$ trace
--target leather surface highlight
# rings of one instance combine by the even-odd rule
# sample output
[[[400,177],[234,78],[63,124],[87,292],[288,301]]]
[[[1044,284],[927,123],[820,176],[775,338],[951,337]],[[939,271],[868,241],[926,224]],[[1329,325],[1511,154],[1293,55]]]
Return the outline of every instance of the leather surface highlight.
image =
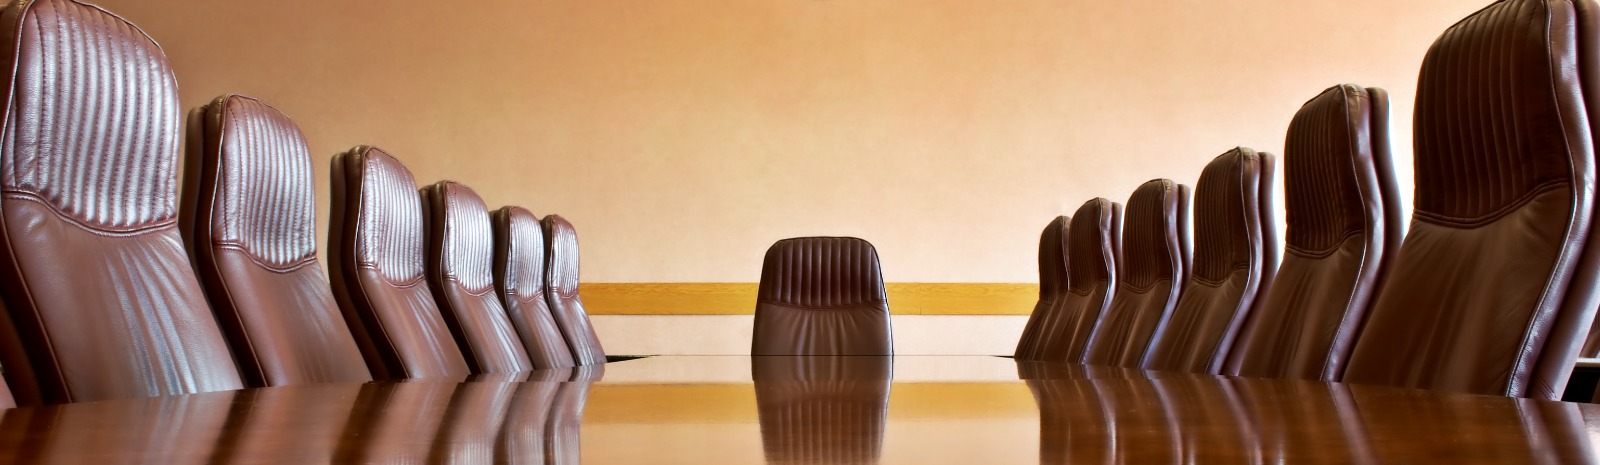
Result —
[[[1215,374],[1222,372],[1234,339],[1254,305],[1276,260],[1270,262],[1266,250],[1276,250],[1275,236],[1265,231],[1276,226],[1262,219],[1272,211],[1265,199],[1271,196],[1272,156],[1241,147],[1216,157],[1203,171],[1196,187],[1195,204],[1195,237],[1193,271],[1171,316],[1157,330],[1144,362],[1147,369]]]
[[[520,337],[531,363],[539,369],[576,367],[572,353],[550,310],[544,285],[545,271],[545,240],[538,218],[522,207],[507,206],[493,212],[494,256],[493,269],[497,291],[512,326]]]
[[[504,373],[530,370],[534,368],[495,291],[491,267],[493,258],[494,238],[487,209],[478,195],[465,185],[449,181],[441,181],[423,189],[422,194],[428,209],[428,279],[437,303],[448,326],[474,373]]]
[[[848,237],[806,237],[780,240],[769,248],[765,256],[755,312],[752,355],[893,355],[893,345],[889,312],[878,257],[874,247],[865,240]]]
[[[0,217],[4,217],[0,271],[7,308],[14,323],[2,336],[8,379],[24,404],[70,402],[194,393],[241,388],[239,374],[192,271],[176,223],[176,171],[180,116],[174,76],[161,48],[134,25],[97,7],[66,0],[42,0],[10,4],[0,16],[11,74],[5,90],[8,104],[0,142]]]
[[[316,255],[314,192],[310,152],[298,127],[283,113],[253,98],[229,94],[193,111],[190,125],[181,221],[197,273],[248,385],[257,387],[320,382],[365,382],[372,377],[340,312]]]
[[[573,354],[574,361],[580,366],[606,364],[606,354],[589,320],[578,291],[579,279],[579,252],[577,235],[572,225],[559,215],[548,215],[540,222],[546,241],[546,269],[545,290],[551,314]]]
[[[1111,303],[1095,327],[1084,354],[1083,363],[1134,368],[1140,366],[1156,328],[1166,320],[1181,296],[1188,263],[1188,188],[1167,179],[1156,179],[1140,185],[1129,198],[1121,230],[1122,263]]]
[[[1597,258],[1583,251],[1591,236],[1595,174],[1591,95],[1595,69],[1593,1],[1507,0],[1492,4],[1452,26],[1433,44],[1422,64],[1415,115],[1417,207],[1409,233],[1353,351],[1343,381],[1558,400],[1594,310],[1593,279]]]
[[[1378,288],[1378,279],[1400,244],[1399,224],[1390,222],[1400,209],[1392,180],[1385,175],[1391,163],[1386,132],[1377,129],[1387,126],[1387,95],[1380,89],[1367,89],[1347,84],[1328,88],[1303,106],[1289,126],[1284,163],[1287,206],[1286,254],[1273,283],[1236,342],[1229,374],[1334,381],[1340,379],[1356,336]]]
[[[471,371],[442,317],[424,277],[423,211],[414,178],[399,160],[372,146],[359,146],[334,157],[332,177],[333,209],[330,221],[329,254],[334,292],[370,368],[377,379],[449,378],[462,379]]]

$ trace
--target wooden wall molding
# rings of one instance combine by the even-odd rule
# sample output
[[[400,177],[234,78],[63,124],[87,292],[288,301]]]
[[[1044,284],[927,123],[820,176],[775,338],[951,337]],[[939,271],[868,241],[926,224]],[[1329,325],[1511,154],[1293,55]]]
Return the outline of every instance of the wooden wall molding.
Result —
[[[596,315],[748,315],[753,313],[758,283],[582,283],[580,292],[588,313]],[[892,314],[903,315],[1028,315],[1038,299],[1038,285],[1033,283],[886,283],[886,289]]]

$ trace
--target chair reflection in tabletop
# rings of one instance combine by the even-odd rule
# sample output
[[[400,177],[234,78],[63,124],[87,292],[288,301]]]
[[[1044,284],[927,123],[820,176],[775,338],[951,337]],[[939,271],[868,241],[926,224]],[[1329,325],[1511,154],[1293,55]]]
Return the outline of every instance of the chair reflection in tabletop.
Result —
[[[1092,384],[1087,382],[1066,382],[1065,380],[1088,379],[1107,371],[1123,370],[1138,373],[1131,369],[1086,365],[1023,361],[1018,361],[1018,375],[1027,384],[1039,409],[1039,462],[1044,465],[1080,461],[1086,463],[1112,463],[1112,448],[1116,438],[1103,428],[1072,428],[1076,424],[1103,424],[1106,420],[1105,416],[1096,406],[1103,405]]]
[[[602,365],[587,367],[477,376],[484,382],[470,382],[459,385],[446,413],[443,429],[436,438],[428,457],[429,463],[533,463],[560,464],[580,462],[579,435],[585,403],[592,385],[603,373]]]
[[[0,463],[233,463],[579,463],[579,429],[588,392],[604,371],[569,369],[475,376],[464,382],[442,379],[365,383],[313,384],[5,410],[0,422]]]
[[[600,380],[604,373],[604,364],[583,366],[565,370],[551,370],[559,373],[567,371],[572,372],[572,381],[562,383],[554,398],[544,436],[546,464],[580,464],[581,437],[580,432],[584,410],[593,383]]]
[[[1040,463],[1584,463],[1595,457],[1578,404],[1458,395],[1437,395],[1426,391],[1291,380],[1238,379],[1204,375],[1084,366],[1032,364],[1018,363],[1019,372],[1033,392],[1040,411]]]
[[[892,358],[884,356],[756,356],[751,360],[763,447],[767,463],[876,463],[881,455],[892,375]]]
[[[146,451],[145,457],[158,457],[162,460],[146,460],[151,463],[206,463],[214,456],[225,457],[218,449],[238,435],[230,425],[233,403],[242,391],[223,391],[201,394],[82,404],[67,404],[6,410],[0,422],[0,463],[113,463],[130,460],[123,454],[130,450]]]
[[[1179,463],[1182,456],[1176,446],[1179,442],[1177,427],[1168,417],[1170,403],[1163,401],[1162,393],[1143,370],[1116,367],[1018,362],[1018,371],[1032,392],[1039,409],[1039,463],[1045,464],[1088,463]]]
[[[362,394],[372,399],[358,401],[356,417],[364,420],[345,436],[364,438],[351,450],[342,451],[337,462],[349,463],[425,462],[430,463],[482,463],[497,462],[558,464],[579,462],[579,429],[588,392],[601,371],[563,369],[527,373],[480,375],[465,383],[433,382],[421,380],[367,385]],[[552,383],[551,377],[570,381]]]

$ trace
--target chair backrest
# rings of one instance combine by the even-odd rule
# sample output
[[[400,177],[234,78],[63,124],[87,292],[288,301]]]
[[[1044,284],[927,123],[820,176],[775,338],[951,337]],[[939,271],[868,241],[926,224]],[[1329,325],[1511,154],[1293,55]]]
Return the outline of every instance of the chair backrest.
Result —
[[[100,8],[69,0],[14,1],[0,13],[9,73],[0,160],[0,281],[10,319],[0,318],[0,347],[11,386],[22,403],[67,402],[180,394],[241,388],[242,383],[221,332],[194,275],[178,226],[176,169],[181,115],[174,75],[159,46],[135,26]]]
[[[370,373],[339,310],[317,256],[315,194],[311,156],[300,130],[284,113],[254,98],[228,94],[190,112],[181,222],[197,274],[238,363],[243,379],[248,386],[271,386],[315,382],[362,382],[371,380]]]
[[[1061,350],[1050,359],[1076,363],[1081,362],[1093,330],[1110,306],[1116,286],[1120,254],[1122,205],[1103,198],[1094,198],[1077,209],[1068,237],[1069,259],[1069,286],[1062,300],[1065,335]]]
[[[330,269],[335,296],[373,374],[377,379],[402,379],[440,377],[465,378],[471,371],[440,313],[424,276],[424,221],[422,203],[412,174],[401,162],[376,147],[359,146],[333,157],[331,178],[332,210],[328,242]]]
[[[456,342],[474,373],[501,373],[527,371],[534,368],[495,291],[492,267],[494,251],[494,238],[488,211],[480,197],[467,186],[451,181],[441,181],[422,189],[428,226],[427,276],[437,304]]]
[[[538,218],[522,207],[507,206],[494,211],[491,217],[494,237],[493,271],[496,289],[511,324],[521,339],[531,363],[539,369],[576,367],[573,354],[555,321],[549,307],[545,285],[545,240]]]
[[[752,355],[893,355],[892,335],[888,304],[876,249],[865,240],[851,237],[803,237],[780,240],[768,249],[764,259],[754,316]]]
[[[580,367],[606,363],[606,354],[596,333],[591,324],[579,294],[579,252],[577,235],[572,225],[559,215],[548,215],[541,222],[546,244],[546,266],[545,289],[548,305],[553,318],[572,352],[574,360]]]
[[[1595,183],[1593,123],[1600,110],[1589,97],[1600,90],[1596,49],[1596,4],[1591,0],[1503,0],[1488,6],[1450,27],[1431,47],[1420,70],[1414,127],[1416,186],[1412,224],[1351,354],[1343,381],[1559,400],[1595,310],[1600,247],[1584,247],[1591,241]]]
[[[1277,243],[1271,205],[1274,156],[1239,147],[1218,156],[1205,167],[1195,188],[1195,243],[1189,279],[1173,312],[1157,330],[1144,363],[1144,367],[1157,370],[1218,374],[1225,368],[1229,349],[1262,290],[1268,288],[1276,265]]]
[[[1055,310],[1057,303],[1070,285],[1067,263],[1068,248],[1065,244],[1072,219],[1067,216],[1058,216],[1047,225],[1041,234],[1038,252],[1039,280],[1040,296],[1025,325],[1013,357],[1020,360],[1044,360],[1046,352],[1042,346],[1050,336],[1042,332],[1044,327],[1052,325],[1057,318]]]
[[[1387,94],[1381,89],[1345,85],[1331,87],[1303,105],[1290,124],[1283,157],[1286,199],[1286,253],[1271,286],[1262,297],[1234,345],[1227,374],[1338,381],[1367,310],[1377,292],[1383,271],[1401,242],[1400,204],[1389,151]]]
[[[1083,359],[1085,364],[1139,367],[1156,327],[1168,317],[1182,293],[1189,259],[1188,215],[1189,188],[1167,179],[1156,179],[1140,185],[1129,198],[1121,232],[1121,266],[1111,304],[1100,318],[1087,345]]]
[[[1095,325],[1111,302],[1116,276],[1120,221],[1122,212],[1121,205],[1102,198],[1096,198],[1086,202],[1076,212],[1066,233],[1067,285],[1059,290],[1044,314],[1030,317],[1030,323],[1037,321],[1036,342],[1031,348],[1033,352],[1018,358],[1028,360],[1043,360],[1079,362]]]

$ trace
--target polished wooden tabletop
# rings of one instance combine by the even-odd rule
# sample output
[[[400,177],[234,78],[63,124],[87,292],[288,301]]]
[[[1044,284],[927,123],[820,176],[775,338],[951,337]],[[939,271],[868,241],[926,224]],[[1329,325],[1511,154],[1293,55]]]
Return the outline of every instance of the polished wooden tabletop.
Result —
[[[1600,409],[1589,405],[1315,382],[1247,379],[1056,364],[1022,363],[999,357],[902,357],[656,357],[613,363],[601,370],[542,372],[468,380],[309,385],[8,410],[0,420],[0,463],[686,463],[1580,463],[1597,461]]]

